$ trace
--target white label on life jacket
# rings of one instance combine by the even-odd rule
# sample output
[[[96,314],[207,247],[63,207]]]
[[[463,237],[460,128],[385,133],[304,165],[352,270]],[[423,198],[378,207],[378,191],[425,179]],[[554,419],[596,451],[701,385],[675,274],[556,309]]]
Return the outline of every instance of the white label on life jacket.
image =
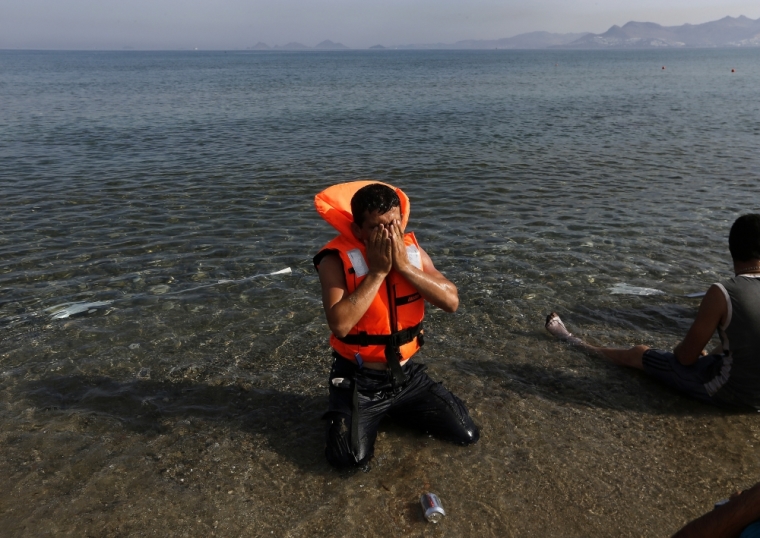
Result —
[[[422,266],[421,255],[419,249],[413,244],[406,247],[407,256],[410,263],[420,270],[422,270]]]
[[[356,277],[362,277],[366,275],[369,271],[368,266],[360,250],[358,249],[353,249],[349,251],[348,250],[347,254],[354,270]]]

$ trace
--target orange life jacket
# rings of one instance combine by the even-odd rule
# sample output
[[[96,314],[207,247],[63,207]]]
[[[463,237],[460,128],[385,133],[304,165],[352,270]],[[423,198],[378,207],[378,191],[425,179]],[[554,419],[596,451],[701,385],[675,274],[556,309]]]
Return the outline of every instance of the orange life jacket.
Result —
[[[412,356],[422,345],[422,321],[424,317],[424,301],[418,291],[402,276],[392,269],[366,312],[345,338],[339,338],[331,333],[330,345],[341,357],[357,362],[389,362],[392,367],[393,358],[403,361]],[[331,253],[339,255],[342,262],[348,293],[353,293],[368,273],[365,245],[354,236],[351,230],[352,216],[350,206],[351,199],[357,190],[375,181],[357,181],[332,186],[315,196],[315,205],[319,214],[337,230],[340,234],[323,247],[314,259],[316,268],[324,256]],[[413,233],[405,233],[404,240],[410,262],[422,270],[419,246]],[[408,197],[399,189],[393,187],[401,200],[402,229],[408,220],[410,206]]]

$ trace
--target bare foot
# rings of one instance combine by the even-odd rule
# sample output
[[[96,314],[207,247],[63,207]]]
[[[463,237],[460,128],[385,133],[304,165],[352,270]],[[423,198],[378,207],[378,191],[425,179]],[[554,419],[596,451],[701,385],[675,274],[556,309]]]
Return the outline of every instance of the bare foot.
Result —
[[[567,329],[557,313],[553,312],[546,317],[545,327],[549,333],[561,340],[576,345],[582,345],[583,343],[581,339],[572,335]]]

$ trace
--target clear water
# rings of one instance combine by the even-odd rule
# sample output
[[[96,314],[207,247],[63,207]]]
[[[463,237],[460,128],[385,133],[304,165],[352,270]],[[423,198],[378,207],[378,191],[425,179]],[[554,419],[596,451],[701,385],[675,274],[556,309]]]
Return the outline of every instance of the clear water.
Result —
[[[551,340],[543,331],[543,316],[556,309],[574,332],[601,344],[674,346],[686,331],[700,300],[685,297],[732,273],[725,237],[735,216],[760,208],[760,50],[703,50],[638,52],[543,51],[274,53],[0,52],[0,491],[0,523],[9,535],[360,535],[666,535],[731,492],[756,482],[760,467],[755,446],[760,429],[754,415],[729,415],[687,400],[636,373],[614,368]],[[339,474],[321,456],[329,351],[317,280],[310,258],[334,235],[313,209],[313,195],[332,183],[371,177],[402,187],[412,199],[411,227],[441,271],[459,286],[461,307],[453,316],[430,310],[421,361],[468,404],[484,436],[477,446],[462,449],[385,424],[370,473]],[[448,515],[437,527],[425,523],[417,501],[426,489],[439,494]],[[292,274],[260,276],[288,267]]]

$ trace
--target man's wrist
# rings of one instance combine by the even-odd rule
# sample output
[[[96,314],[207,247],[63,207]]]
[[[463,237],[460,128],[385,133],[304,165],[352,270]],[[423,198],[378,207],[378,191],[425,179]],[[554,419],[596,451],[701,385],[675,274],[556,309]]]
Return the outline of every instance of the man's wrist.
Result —
[[[385,279],[390,271],[386,272],[375,270],[370,269],[367,275],[367,279],[373,278],[382,280]]]
[[[394,268],[398,273],[407,278],[418,270],[414,265],[407,261],[406,263],[402,264],[398,264]]]

